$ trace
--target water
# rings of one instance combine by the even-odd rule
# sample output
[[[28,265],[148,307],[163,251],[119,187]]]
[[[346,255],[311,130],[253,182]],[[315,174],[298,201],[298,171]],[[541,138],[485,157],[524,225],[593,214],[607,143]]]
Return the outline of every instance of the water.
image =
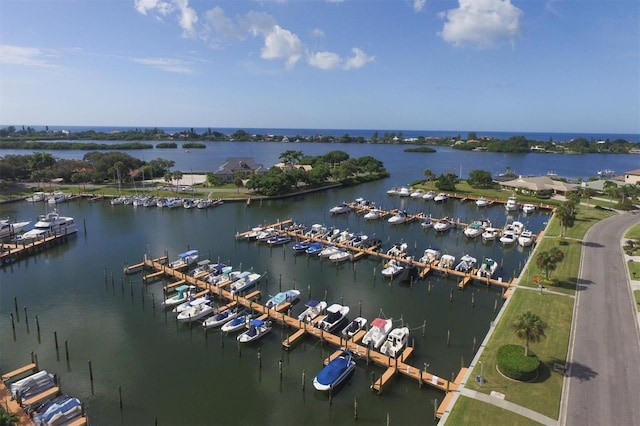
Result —
[[[457,281],[435,274],[411,287],[382,279],[380,260],[366,259],[337,267],[328,262],[294,255],[290,246],[272,248],[234,239],[235,233],[263,223],[290,218],[306,224],[321,223],[382,238],[386,248],[402,239],[418,258],[427,247],[435,247],[459,257],[467,252],[480,259],[491,256],[502,264],[499,274],[507,281],[519,273],[531,250],[465,241],[460,230],[436,236],[432,229],[425,232],[417,223],[391,227],[385,221],[367,222],[355,215],[329,216],[330,206],[362,196],[388,208],[402,207],[412,213],[423,211],[436,217],[448,216],[466,221],[485,216],[498,226],[517,218],[537,233],[550,217],[542,211],[532,215],[508,217],[501,206],[479,209],[474,204],[454,201],[439,205],[419,200],[390,197],[384,192],[391,186],[420,178],[423,168],[446,167],[447,155],[423,156],[393,151],[375,151],[373,146],[353,146],[352,156],[371,155],[383,159],[393,176],[383,181],[279,201],[231,203],[209,210],[138,208],[80,201],[60,205],[60,214],[76,217],[81,232],[67,243],[3,268],[0,273],[0,365],[5,372],[29,362],[29,352],[37,353],[41,367],[60,375],[63,391],[84,400],[93,424],[149,424],[157,418],[160,424],[382,424],[389,417],[391,424],[432,423],[434,398],[441,402],[444,393],[425,387],[419,390],[417,383],[400,376],[389,383],[380,397],[369,390],[372,372],[379,378],[384,369],[360,361],[351,379],[329,402],[326,395],[315,392],[310,381],[334,349],[309,336],[291,351],[283,351],[281,343],[292,331],[278,326],[257,345],[244,346],[240,354],[234,336],[221,336],[219,332],[176,324],[173,314],[161,310],[162,282],[143,284],[141,275],[122,276],[122,265],[138,262],[145,253],[158,257],[168,251],[170,259],[188,248],[199,248],[201,257],[268,274],[259,287],[265,297],[295,286],[303,294],[291,313],[297,316],[308,297],[346,304],[351,308],[350,319],[360,314],[370,320],[381,315],[409,324],[416,348],[409,361],[416,367],[427,365],[429,371],[448,379],[471,361],[474,337],[477,349],[495,317],[494,306],[502,306],[500,291],[475,285],[458,292]],[[46,206],[20,202],[0,206],[0,216],[33,220]],[[282,149],[282,144],[236,144],[236,151],[249,152],[269,165]],[[306,154],[321,154],[340,146],[301,144]],[[215,145],[221,159],[233,144]],[[9,313],[19,316],[14,340]],[[89,382],[88,360],[92,360],[94,386]],[[118,407],[118,386],[122,388],[124,409]],[[200,154],[191,155],[194,169],[199,169]],[[54,331],[58,334],[60,352],[55,352]],[[65,360],[64,341],[69,345],[70,361]],[[41,332],[38,337],[34,317],[38,315]],[[25,321],[24,306],[28,309],[29,333]],[[358,419],[354,421],[354,399],[358,406]],[[507,158],[513,170],[517,156]],[[303,372],[306,378],[305,391],[301,391]],[[426,320],[426,333],[423,338],[421,327]],[[18,312],[14,312],[14,296],[18,302]],[[452,344],[446,345],[449,331]]]

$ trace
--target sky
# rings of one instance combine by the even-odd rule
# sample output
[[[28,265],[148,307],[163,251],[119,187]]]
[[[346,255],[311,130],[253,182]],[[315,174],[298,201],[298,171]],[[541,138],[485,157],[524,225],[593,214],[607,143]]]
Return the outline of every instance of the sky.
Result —
[[[354,129],[640,133],[640,0],[625,0],[147,0],[0,0],[0,124],[9,125]]]

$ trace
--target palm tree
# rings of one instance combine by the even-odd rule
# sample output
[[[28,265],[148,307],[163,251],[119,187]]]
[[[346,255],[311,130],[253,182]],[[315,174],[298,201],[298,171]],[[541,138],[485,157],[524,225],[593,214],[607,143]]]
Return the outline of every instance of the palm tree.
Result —
[[[529,342],[538,343],[541,339],[546,337],[545,332],[547,325],[538,315],[530,311],[526,311],[517,318],[512,325],[515,333],[518,337],[525,340],[525,356],[528,356],[529,350]]]
[[[562,229],[562,236],[564,236],[567,228],[573,227],[576,219],[577,214],[576,209],[576,203],[572,200],[568,200],[560,205],[557,209],[555,213],[559,219]]]
[[[544,271],[546,280],[549,280],[551,272],[555,270],[558,263],[564,260],[564,254],[558,247],[554,247],[547,251],[543,251],[538,253],[535,260],[538,267],[543,271]]]
[[[9,412],[3,407],[0,404],[0,426],[9,426],[16,425],[18,424],[20,419],[19,418],[17,414]]]

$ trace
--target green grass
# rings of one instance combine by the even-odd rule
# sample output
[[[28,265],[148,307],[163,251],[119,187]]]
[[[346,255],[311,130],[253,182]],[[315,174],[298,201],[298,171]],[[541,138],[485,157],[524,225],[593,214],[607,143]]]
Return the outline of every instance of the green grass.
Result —
[[[566,229],[565,233],[565,237],[569,238],[582,239],[587,231],[594,223],[612,215],[614,213],[604,210],[583,206],[577,206],[577,214],[574,226]],[[551,221],[545,232],[545,236],[557,236],[562,234],[562,229],[559,221],[554,217]]]
[[[634,280],[640,280],[640,262],[627,262],[628,267],[629,271],[629,277]]]
[[[639,312],[640,312],[640,290],[634,290],[634,295],[636,303],[636,307]]]
[[[639,239],[640,241],[640,223],[639,223],[630,228],[626,233],[624,237],[624,238],[629,239]]]
[[[504,409],[464,396],[460,396],[457,401],[447,420],[448,425],[490,425],[529,426],[538,425],[540,424],[528,418]]]
[[[505,399],[531,409],[554,419],[558,419],[562,388],[563,376],[552,370],[555,362],[565,363],[568,347],[573,305],[573,298],[548,294],[541,295],[537,292],[518,290],[511,296],[511,300],[504,313],[480,359],[486,383],[482,386],[473,381],[466,382],[468,388],[486,393],[497,391],[505,394]],[[531,383],[520,383],[505,378],[498,373],[495,368],[498,349],[505,344],[523,344],[523,341],[516,336],[511,325],[519,315],[528,310],[538,314],[548,325],[547,338],[538,343],[530,344],[531,349],[542,362],[538,379]],[[478,362],[471,376],[479,375],[481,367]]]

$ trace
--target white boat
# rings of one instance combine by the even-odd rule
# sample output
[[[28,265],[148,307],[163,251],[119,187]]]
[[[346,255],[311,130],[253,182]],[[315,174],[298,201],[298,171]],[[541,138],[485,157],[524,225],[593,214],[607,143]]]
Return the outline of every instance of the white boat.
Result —
[[[167,199],[164,205],[164,207],[171,208],[181,207],[182,205],[182,199],[177,197],[172,197],[168,199]]]
[[[309,300],[305,305],[306,309],[297,316],[298,320],[306,322],[310,322],[316,318],[326,309],[327,305],[326,301]]]
[[[321,250],[318,254],[319,257],[324,257],[328,258],[333,255],[340,252],[342,248],[335,246],[331,245],[326,247]]]
[[[278,234],[266,240],[266,243],[271,246],[278,245],[282,245],[291,242],[291,237],[287,234]]]
[[[256,240],[261,242],[265,242],[279,234],[274,228],[267,228],[260,231],[256,237]]]
[[[377,318],[372,321],[370,328],[365,335],[362,340],[362,344],[377,349],[382,345],[393,326],[393,322],[392,319],[387,319]]]
[[[189,300],[189,298],[195,289],[196,287],[192,285],[182,285],[175,288],[177,292],[176,294],[166,299],[162,304],[162,305],[166,307],[170,307],[178,305]]]
[[[356,364],[352,357],[351,353],[344,349],[341,354],[329,362],[313,379],[313,385],[316,390],[321,391],[327,391],[335,389],[341,383],[355,370]]]
[[[475,266],[477,262],[477,259],[467,254],[466,254],[461,257],[459,262],[456,266],[455,269],[456,271],[465,272],[470,272]]]
[[[477,272],[477,276],[487,278],[492,278],[495,273],[497,269],[498,265],[496,261],[490,258],[485,258]]]
[[[378,219],[382,216],[382,212],[380,209],[374,208],[370,210],[363,216],[365,220],[374,220]]]
[[[518,244],[523,247],[527,247],[532,245],[534,241],[535,236],[533,234],[530,230],[524,230],[518,237]]]
[[[508,198],[505,207],[506,211],[516,211],[520,208],[519,207],[516,197],[512,196]]]
[[[17,222],[11,223],[8,219],[0,220],[0,240],[18,234],[23,231],[25,227],[32,223],[29,221]]]
[[[398,224],[405,223],[407,220],[407,213],[406,211],[398,210],[393,216],[388,219],[388,223],[394,225],[394,224]]]
[[[443,232],[449,230],[452,226],[452,224],[447,218],[436,221],[433,225],[433,227],[434,231],[439,232]]]
[[[325,331],[330,332],[334,331],[337,328],[345,321],[350,309],[348,306],[341,305],[336,303],[334,303],[326,309],[327,314],[322,320],[318,322],[317,327]]]
[[[479,207],[486,207],[488,204],[488,200],[484,197],[479,197],[476,201],[476,205]]]
[[[9,390],[11,394],[11,399],[15,400],[19,398],[22,400],[28,399],[49,389],[53,388],[56,384],[56,380],[54,376],[55,375],[43,370],[9,384]],[[10,421],[8,424],[12,424]]]
[[[425,200],[432,200],[435,198],[436,194],[434,191],[428,191],[421,197]]]
[[[38,202],[42,202],[46,200],[46,194],[43,192],[39,191],[34,193],[31,196],[26,198],[25,201],[31,202],[33,203]]]
[[[499,239],[500,243],[504,245],[509,245],[514,244],[517,240],[517,235],[511,230],[506,230],[504,231],[503,231],[501,236]]]
[[[367,322],[366,318],[361,317],[357,317],[349,323],[341,332],[342,336],[347,339],[353,338],[358,331],[365,329]]]
[[[450,269],[454,268],[455,260],[456,260],[455,256],[447,254],[445,254],[441,256],[438,267],[439,266],[443,268]]]
[[[113,205],[123,205],[125,202],[127,198],[128,197],[123,196],[120,196],[113,198],[110,200],[110,204]]]
[[[434,202],[444,202],[448,200],[448,195],[444,193],[439,193],[433,198]]]
[[[328,259],[332,262],[339,263],[354,259],[353,258],[353,255],[351,251],[346,249],[339,249],[339,251],[335,253],[330,255]]]
[[[401,197],[408,197],[410,196],[412,192],[410,188],[406,187],[403,186],[398,189],[397,195]]]
[[[361,247],[365,244],[368,239],[368,236],[361,233],[356,233],[346,244],[352,247]]]
[[[404,268],[404,266],[394,259],[390,259],[386,266],[381,272],[382,275],[389,278],[393,278],[394,277],[401,273]]]
[[[61,190],[55,190],[47,200],[48,204],[55,204],[62,203],[66,201],[67,201],[67,195],[62,192]]]
[[[479,236],[483,233],[485,229],[492,225],[487,221],[479,220],[475,220],[465,228],[463,232],[466,237],[471,238],[475,238]]]
[[[188,308],[207,303],[211,302],[211,294],[206,294],[200,297],[194,298],[189,296],[186,301],[180,304],[173,309],[172,308],[172,312],[176,313],[180,313]]]
[[[386,253],[388,256],[401,257],[406,255],[408,248],[408,247],[407,243],[395,243]]]
[[[177,315],[177,320],[181,322],[190,322],[195,321],[210,315],[214,314],[216,310],[213,306],[208,303],[201,303],[194,306],[192,306],[184,310]]]
[[[423,189],[417,189],[412,192],[411,191],[410,197],[413,198],[422,198],[425,192]]]
[[[37,220],[32,229],[22,234],[17,236],[17,240],[21,242],[29,241],[49,236],[56,235],[75,234],[78,230],[76,224],[73,218],[71,217],[60,216],[56,211],[47,213],[46,215],[40,215]]]
[[[398,193],[400,189],[400,187],[392,187],[391,189],[387,190],[387,195],[398,195]]]
[[[235,308],[226,309],[211,316],[205,319],[202,323],[204,328],[211,328],[218,327],[222,326],[242,314],[247,312],[237,307],[233,307]]]
[[[255,227],[251,228],[251,230],[244,235],[244,238],[248,240],[256,240],[262,231],[263,233],[264,228],[260,226]]]
[[[228,289],[231,293],[233,295],[240,293],[248,289],[254,287],[258,283],[262,276],[259,274],[246,271],[239,274],[233,282],[229,285]]]
[[[250,321],[252,317],[249,313],[243,311],[237,316],[230,321],[226,322],[221,328],[221,331],[227,333],[231,333],[239,331],[242,329],[246,328]]]
[[[420,224],[423,229],[427,229],[433,227],[434,221],[429,217],[427,217],[422,220]]]
[[[392,330],[388,335],[385,341],[380,348],[381,353],[390,357],[395,358],[402,352],[408,343],[409,331],[408,327],[400,327]]]
[[[253,319],[249,321],[248,330],[244,332],[237,337],[237,341],[240,343],[247,343],[258,339],[269,333],[272,329],[271,321],[265,321],[257,319]]]
[[[333,207],[328,211],[332,214],[341,214],[348,213],[351,209],[347,203],[340,203],[340,204]]]
[[[531,213],[536,210],[534,205],[529,203],[525,203],[524,205],[523,203],[522,210],[524,214],[527,214]]]
[[[298,299],[300,295],[300,291],[294,289],[280,292],[268,299],[265,305],[268,309],[277,309],[281,305],[288,302],[292,302]]]
[[[498,228],[488,227],[490,228],[486,228],[482,234],[482,237],[483,241],[493,241],[497,238],[498,238],[500,234],[500,230]]]
[[[197,262],[199,257],[199,253],[198,250],[188,250],[188,251],[178,254],[178,258],[176,260],[172,261],[168,264],[168,267],[175,269],[184,267],[188,266]]]
[[[155,206],[157,205],[157,201],[156,197],[151,196],[144,200],[143,199],[142,206],[145,207],[150,207]]]
[[[427,264],[431,264],[435,261],[440,259],[441,254],[439,250],[435,249],[427,248],[429,249],[425,249],[423,256],[419,259],[419,262]]]

